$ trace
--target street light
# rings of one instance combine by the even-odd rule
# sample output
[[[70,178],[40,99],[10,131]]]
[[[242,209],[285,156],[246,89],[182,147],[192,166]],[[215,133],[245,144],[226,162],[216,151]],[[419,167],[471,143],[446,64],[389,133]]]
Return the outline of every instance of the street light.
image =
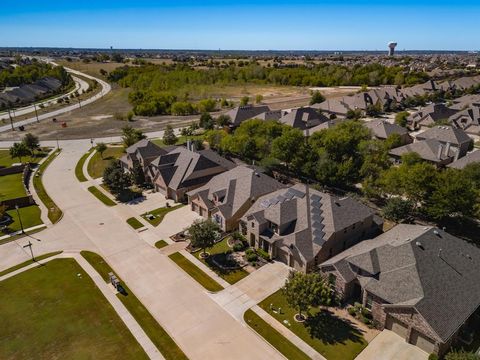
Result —
[[[24,227],[23,229],[23,224],[21,218],[19,210],[19,207],[16,203],[15,208],[17,213],[17,217],[18,216],[21,228],[21,234],[25,234]]]
[[[37,110],[35,102],[33,105],[34,105],[35,115],[36,115],[37,123],[39,123],[39,120]]]

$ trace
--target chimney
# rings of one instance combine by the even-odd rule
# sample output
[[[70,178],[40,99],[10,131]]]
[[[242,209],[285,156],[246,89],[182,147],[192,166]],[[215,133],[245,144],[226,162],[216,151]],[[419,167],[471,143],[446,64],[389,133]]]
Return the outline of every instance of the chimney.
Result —
[[[191,151],[192,150],[191,145],[192,145],[190,140],[187,140],[186,146],[187,148],[187,150]]]
[[[441,157],[443,149],[443,145],[441,144],[439,144],[437,155],[437,158],[440,159],[441,159]]]
[[[451,144],[450,142],[447,142],[445,149],[445,156],[448,157],[449,155]]]

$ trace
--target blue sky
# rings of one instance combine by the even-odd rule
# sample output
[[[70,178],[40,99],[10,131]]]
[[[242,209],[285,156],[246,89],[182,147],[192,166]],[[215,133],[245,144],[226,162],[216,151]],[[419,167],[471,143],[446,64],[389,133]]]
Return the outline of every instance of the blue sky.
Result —
[[[395,1],[364,0],[352,1],[333,0],[317,1],[310,0],[290,1],[279,0],[235,1],[160,1],[123,0],[111,1],[58,0],[36,1],[3,1],[0,13],[0,46],[89,47],[109,48],[194,49],[311,50],[383,50],[387,41],[398,41],[398,50],[480,50],[478,23],[480,12],[480,1],[411,0]]]

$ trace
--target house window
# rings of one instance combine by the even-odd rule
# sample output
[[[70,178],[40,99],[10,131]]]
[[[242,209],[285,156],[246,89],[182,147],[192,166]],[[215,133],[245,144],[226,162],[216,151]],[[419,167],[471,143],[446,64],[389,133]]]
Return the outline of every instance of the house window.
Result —
[[[269,227],[273,232],[278,234],[278,225],[272,222],[269,222]]]
[[[251,227],[254,228],[255,227],[255,223],[253,222],[251,222]]]
[[[367,293],[366,304],[365,303],[365,308],[369,310],[372,310],[373,304],[373,299],[371,295]]]

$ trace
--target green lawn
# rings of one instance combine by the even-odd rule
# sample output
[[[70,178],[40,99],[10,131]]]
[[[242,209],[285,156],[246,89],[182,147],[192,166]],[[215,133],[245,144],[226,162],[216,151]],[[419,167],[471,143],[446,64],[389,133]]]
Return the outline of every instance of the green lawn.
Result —
[[[82,156],[76,165],[75,170],[75,174],[77,178],[80,182],[85,182],[88,180],[85,176],[83,172],[83,167],[86,160],[93,150],[93,148],[86,153]]]
[[[27,195],[23,184],[23,175],[24,174],[20,173],[15,174],[0,176],[0,201],[5,200],[26,196]]]
[[[17,158],[13,158],[13,160],[10,156],[9,149],[0,149],[0,167],[9,167],[13,164],[15,163],[19,163],[21,161]],[[33,163],[37,163],[48,154],[48,151],[44,149],[40,150],[42,151],[37,151],[34,156],[27,156],[22,158],[22,161],[27,162]]]
[[[36,205],[31,205],[31,206],[20,208],[18,209],[24,230],[34,226],[40,225],[43,223],[41,219],[41,213],[40,208]],[[17,213],[17,209],[13,209],[6,212],[12,217],[13,221],[7,228],[6,232],[8,233],[17,231],[21,229],[20,222]]]
[[[0,307],[2,315],[2,326],[0,326],[0,359],[149,359],[144,351],[90,278],[73,259],[55,259],[42,266],[35,267],[4,281],[0,282]]]
[[[0,272],[0,276],[3,276],[7,274],[12,272],[29,265],[33,263],[33,260],[29,260],[24,262],[7,269]],[[63,252],[64,251],[58,251],[54,252],[48,253],[38,256],[35,257],[36,261],[38,261],[57,255]]]
[[[185,143],[188,141],[186,140],[191,140],[202,139],[203,137],[203,135],[193,135],[191,136],[178,136],[176,145],[180,145]],[[151,141],[158,146],[162,147],[166,146],[164,143],[162,138],[158,138],[156,139],[152,139]]]
[[[126,295],[122,294],[117,294],[117,296],[139,324],[151,340],[167,360],[187,360],[186,356],[170,336],[166,332],[130,290],[125,283],[124,284],[119,277],[123,287],[126,291]],[[81,254],[95,269],[103,278],[107,283],[109,280],[108,272],[114,272],[109,265],[98,254],[87,251],[82,251]]]
[[[100,191],[97,187],[93,186],[89,186],[88,191],[91,193],[98,199],[103,203],[108,206],[113,206],[117,204],[111,199]]]
[[[327,311],[321,311],[317,308],[311,309],[307,321],[300,323],[296,322],[293,317],[297,312],[288,305],[280,289],[258,305],[298,336],[318,352],[329,360],[353,360],[368,344],[363,337],[361,332],[350,325],[347,321],[337,317]],[[270,309],[270,303],[277,309],[282,308],[282,314],[273,313]],[[286,319],[292,326],[288,326],[282,322]]]
[[[155,243],[155,247],[159,249],[163,248],[169,245],[165,240],[160,240]]]
[[[217,292],[224,289],[224,288],[209,276],[190,261],[186,258],[181,254],[181,253],[177,252],[168,256],[172,260],[188,274],[199,283],[206,289],[213,292]]]
[[[229,238],[226,238],[221,241],[217,243],[211,248],[206,251],[210,253],[210,257],[205,260],[200,257],[202,251],[198,251],[192,254],[214,271],[222,278],[229,283],[233,284],[244,278],[250,274],[243,269],[233,270],[224,270],[216,266],[211,260],[211,256],[217,254],[225,253],[226,251],[232,249],[228,246],[227,239]]]
[[[162,222],[165,215],[169,213],[170,212],[182,207],[183,206],[185,206],[181,204],[171,207],[164,207],[156,209],[147,213],[142,214],[141,217],[143,218],[151,224],[156,227],[157,226]],[[151,214],[155,216],[156,217],[152,220],[148,219],[146,215]]]
[[[59,221],[63,214],[59,207],[58,207],[50,197],[43,186],[42,179],[43,174],[48,166],[62,150],[58,149],[50,155],[39,167],[33,176],[33,184],[38,196],[48,210],[48,217],[53,224]],[[39,176],[36,175],[39,174]]]
[[[139,220],[134,217],[132,217],[126,220],[126,222],[134,229],[139,229],[145,226],[139,221]]]
[[[88,164],[87,167],[88,174],[94,179],[102,177],[104,169],[107,167],[111,160],[118,159],[124,155],[124,148],[121,146],[114,146],[116,147],[109,146],[103,154],[103,159],[99,152],[97,152],[93,155]]]
[[[247,324],[261,336],[281,353],[289,360],[308,360],[311,358],[302,351],[266,322],[254,312],[250,309],[244,313],[244,319]]]

